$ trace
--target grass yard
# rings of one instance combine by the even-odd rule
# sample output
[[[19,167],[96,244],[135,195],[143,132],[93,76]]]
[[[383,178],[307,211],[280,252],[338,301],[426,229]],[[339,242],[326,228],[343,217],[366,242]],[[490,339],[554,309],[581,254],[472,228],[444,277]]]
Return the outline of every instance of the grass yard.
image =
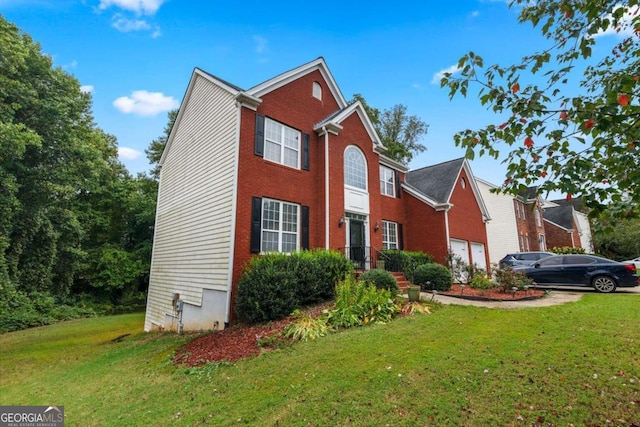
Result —
[[[391,323],[346,331],[231,364],[211,364],[194,369],[175,368],[170,357],[175,349],[194,336],[147,334],[142,331],[143,313],[82,320],[0,335],[0,405],[64,405],[67,426],[154,426],[187,425],[229,426],[238,425],[273,426],[414,426],[418,425],[487,426],[640,426],[640,300],[639,296],[586,294],[580,302],[560,306],[514,310],[502,310],[445,305],[431,314],[401,318]]]

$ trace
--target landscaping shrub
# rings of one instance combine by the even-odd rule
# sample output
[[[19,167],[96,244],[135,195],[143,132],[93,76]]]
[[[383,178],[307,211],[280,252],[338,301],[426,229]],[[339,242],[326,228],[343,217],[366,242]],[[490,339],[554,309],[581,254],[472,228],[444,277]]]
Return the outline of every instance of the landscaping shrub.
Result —
[[[292,313],[299,305],[299,300],[296,295],[296,280],[295,273],[282,268],[287,262],[285,254],[268,254],[260,257],[254,257],[239,280],[236,297],[236,313],[240,319],[249,323],[256,323],[283,318]]]
[[[393,275],[387,271],[378,269],[373,269],[365,272],[359,276],[359,280],[374,286],[379,289],[385,289],[390,291],[392,296],[396,296],[398,292],[398,287],[397,282]]]
[[[585,249],[581,247],[572,247],[566,246],[564,247],[555,247],[550,249],[549,251],[553,253],[561,255],[564,254],[585,254]]]
[[[392,271],[403,272],[410,281],[413,276],[415,269],[417,266],[433,262],[433,257],[427,253],[416,251],[390,250],[381,251],[384,256],[380,258],[385,260],[385,270]]]
[[[497,286],[497,283],[494,282],[483,273],[479,273],[474,275],[470,283],[471,288],[478,289],[485,289],[483,290],[491,289]]]
[[[374,286],[348,277],[336,287],[336,296],[335,309],[327,312],[327,319],[329,323],[336,327],[342,327],[346,328],[380,322],[387,322],[393,319],[398,313],[400,309],[393,300],[390,291],[383,289],[378,289]]]
[[[279,319],[291,314],[296,308],[333,299],[336,284],[354,271],[348,260],[336,252],[323,250],[296,252],[289,254],[272,253],[254,257],[248,265],[240,279],[236,297],[236,310],[239,317],[246,322],[253,323]]]
[[[295,321],[291,324],[285,327],[283,334],[285,337],[290,338],[295,341],[302,341],[313,340],[316,338],[324,336],[328,333],[329,329],[326,317],[315,318],[297,309],[294,312]]]
[[[422,290],[429,290],[446,291],[451,289],[452,283],[452,274],[445,266],[435,263],[428,264],[424,264],[417,267],[414,276],[413,284],[421,286]]]
[[[530,286],[533,284],[533,280],[526,276],[524,273],[515,271],[511,268],[507,268],[503,269],[498,269],[494,270],[494,276],[497,283],[502,292],[510,292],[514,287],[521,291],[526,286]]]

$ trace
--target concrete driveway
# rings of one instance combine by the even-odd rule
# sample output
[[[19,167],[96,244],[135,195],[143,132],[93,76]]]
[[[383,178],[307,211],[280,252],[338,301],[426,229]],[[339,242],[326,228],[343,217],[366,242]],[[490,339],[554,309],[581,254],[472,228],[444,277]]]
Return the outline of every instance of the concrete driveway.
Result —
[[[434,296],[429,293],[422,293],[421,299],[425,301],[433,300],[444,304],[467,305],[491,308],[516,309],[530,307],[542,307],[562,304],[577,301],[585,294],[594,293],[599,293],[591,288],[562,286],[564,287],[543,287],[550,291],[548,295],[540,299],[523,301],[482,301],[470,300],[438,294]],[[614,293],[640,296],[640,285],[633,288],[618,288]]]

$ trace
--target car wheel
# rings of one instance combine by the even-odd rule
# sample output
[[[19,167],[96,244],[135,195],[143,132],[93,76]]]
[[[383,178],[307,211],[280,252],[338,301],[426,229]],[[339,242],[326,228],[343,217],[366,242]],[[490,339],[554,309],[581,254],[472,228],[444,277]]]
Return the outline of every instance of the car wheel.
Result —
[[[612,278],[605,276],[598,276],[593,279],[592,284],[595,289],[599,292],[604,293],[609,293],[614,292],[617,286],[616,282]]]

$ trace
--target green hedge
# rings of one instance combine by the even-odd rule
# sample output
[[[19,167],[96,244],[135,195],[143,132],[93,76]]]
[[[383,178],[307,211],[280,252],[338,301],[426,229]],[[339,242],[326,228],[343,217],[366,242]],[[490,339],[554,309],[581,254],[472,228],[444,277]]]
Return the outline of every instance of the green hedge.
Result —
[[[379,269],[373,269],[365,272],[360,275],[358,279],[367,284],[375,286],[378,289],[382,289],[389,290],[393,296],[397,295],[398,291],[398,287],[397,282],[393,275],[387,271]]]
[[[256,323],[278,319],[288,316],[297,308],[333,299],[335,292],[335,286],[349,274],[353,273],[353,268],[350,262],[337,252],[321,250],[295,252],[290,254],[272,253],[254,257],[247,266],[239,281],[235,300],[236,313],[240,319],[249,323]]]
[[[413,276],[416,266],[433,263],[433,257],[429,254],[417,251],[391,250],[383,250],[380,252],[384,255],[380,259],[385,260],[385,270],[399,272],[403,272],[410,281]]]
[[[451,289],[452,283],[452,275],[449,269],[442,265],[434,263],[420,265],[416,268],[413,283],[420,286],[424,290],[429,290],[446,291]]]

